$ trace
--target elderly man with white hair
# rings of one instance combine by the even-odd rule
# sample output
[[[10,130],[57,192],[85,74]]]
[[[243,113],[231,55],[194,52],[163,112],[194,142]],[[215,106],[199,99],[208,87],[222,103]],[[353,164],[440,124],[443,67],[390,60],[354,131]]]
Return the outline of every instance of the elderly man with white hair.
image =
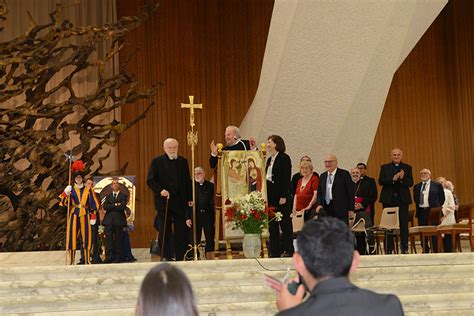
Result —
[[[159,239],[160,245],[164,245],[162,251],[163,255],[162,260],[172,260],[173,256],[178,261],[183,260],[186,247],[186,225],[191,226],[190,217],[190,211],[189,207],[192,206],[192,184],[187,159],[178,155],[178,143],[176,139],[171,138],[167,138],[162,145],[165,153],[153,159],[148,172],[147,180],[147,184],[153,192],[155,197],[155,207],[157,211],[157,217],[155,221],[155,227],[159,232]],[[170,229],[173,222],[174,230]]]
[[[429,214],[431,208],[440,207],[442,206],[445,200],[445,196],[443,188],[440,183],[431,180],[431,171],[425,168],[420,171],[420,176],[421,182],[416,184],[413,189],[416,211],[415,215],[418,219],[418,224],[421,226],[432,225],[436,225],[439,223],[428,223]],[[433,252],[438,252],[436,238],[433,236]],[[428,244],[428,240],[424,240],[426,252],[429,252]]]
[[[254,138],[250,138],[250,140],[241,140],[241,137],[239,128],[235,126],[230,125],[226,127],[224,136],[226,145],[224,146],[222,150],[229,150],[227,151],[236,150],[252,150],[256,149],[255,142]],[[210,161],[210,167],[214,169],[217,165],[218,161],[217,155],[218,153],[218,149],[217,145],[213,139],[210,145],[211,152]]]

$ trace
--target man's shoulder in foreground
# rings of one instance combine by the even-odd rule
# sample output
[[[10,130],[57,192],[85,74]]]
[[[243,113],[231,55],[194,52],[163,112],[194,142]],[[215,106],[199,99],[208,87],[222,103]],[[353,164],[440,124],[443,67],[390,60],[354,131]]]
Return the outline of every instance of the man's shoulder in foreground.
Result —
[[[403,315],[403,310],[400,301],[395,295],[388,294],[379,294],[369,290],[359,288],[351,283],[347,278],[337,278],[324,281],[317,285],[310,297],[306,301],[296,307],[282,311],[277,315],[307,315],[311,314],[330,315],[352,315],[359,316],[371,315],[398,316]]]

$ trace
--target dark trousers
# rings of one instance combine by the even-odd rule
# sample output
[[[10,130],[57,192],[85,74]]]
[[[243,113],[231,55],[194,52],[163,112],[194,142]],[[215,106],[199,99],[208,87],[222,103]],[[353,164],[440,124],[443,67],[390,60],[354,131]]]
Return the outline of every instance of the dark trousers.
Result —
[[[281,221],[279,222],[272,220],[269,225],[270,241],[270,253],[271,257],[281,257],[282,249],[290,256],[293,255],[294,250],[293,245],[293,232],[292,221],[290,217],[291,211],[287,202],[283,205],[279,205],[276,212],[281,212],[283,216]],[[280,235],[280,229],[281,227],[283,241],[281,244]]]
[[[443,246],[444,252],[448,253],[453,251],[452,246],[452,237],[451,235],[445,234],[445,236],[443,238]]]
[[[436,226],[437,224],[436,222],[428,223],[430,209],[429,207],[427,208],[419,208],[418,211],[418,222],[419,226],[425,226],[432,225]],[[437,253],[438,251],[437,244],[437,240],[436,236],[432,236],[432,238],[433,252]],[[428,238],[424,238],[426,239],[423,241],[425,245],[425,249],[429,252],[429,245]]]
[[[402,252],[408,252],[408,216],[409,214],[408,209],[409,205],[399,202],[395,200],[391,203],[383,203],[383,208],[390,207],[399,207],[399,213],[400,235],[400,247]],[[393,252],[394,247],[393,236],[394,235],[388,234],[386,239],[387,243],[386,248],[386,252],[389,253]]]
[[[113,225],[106,225],[105,228],[106,250],[106,261],[114,261],[118,262],[123,261],[123,253],[122,242],[123,226]]]
[[[198,243],[201,243],[202,232],[203,228],[206,241],[205,250],[206,252],[210,252],[214,251],[214,247],[215,223],[214,212],[206,210],[202,211],[203,210],[196,210],[196,236]]]
[[[102,261],[100,257],[101,252],[100,245],[100,241],[98,235],[98,230],[99,224],[97,221],[95,225],[91,225],[91,241],[92,245],[91,252],[91,263],[101,263]],[[81,256],[80,263],[84,263],[85,261],[84,256],[84,252],[82,242],[81,242],[79,248],[80,246],[81,252]]]
[[[185,217],[179,214],[184,214],[184,210],[180,213],[175,211],[171,209],[168,209],[167,219],[165,224],[165,211],[160,211],[159,214],[160,219],[156,221],[159,226],[158,230],[159,232],[159,240],[160,246],[163,245],[163,257],[170,261],[174,257],[178,262],[183,260],[186,248],[186,239],[187,227],[185,223]],[[174,230],[172,230],[172,223],[174,227]],[[164,244],[163,241],[163,235],[164,237]]]
[[[347,226],[348,224],[348,210],[345,211],[340,213],[335,211],[334,204],[332,201],[327,205],[328,204],[324,203],[323,206],[327,216],[329,216],[337,218],[344,222]]]

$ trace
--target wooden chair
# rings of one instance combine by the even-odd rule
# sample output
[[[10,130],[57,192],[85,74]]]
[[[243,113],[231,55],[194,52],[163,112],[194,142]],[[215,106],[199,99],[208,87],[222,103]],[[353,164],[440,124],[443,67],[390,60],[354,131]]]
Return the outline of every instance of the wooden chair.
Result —
[[[438,248],[440,252],[444,251],[443,246],[442,239],[442,235],[451,235],[452,243],[452,251],[455,252],[458,250],[462,253],[460,238],[460,234],[468,234],[470,247],[472,252],[474,252],[474,241],[473,237],[474,221],[474,203],[470,203],[472,204],[461,205],[456,213],[456,224],[448,225],[439,225],[437,228],[437,236]]]
[[[441,206],[436,208],[431,208],[428,218],[428,223],[435,223],[435,225],[415,226],[409,228],[409,236],[411,251],[411,253],[417,253],[416,250],[415,237],[418,236],[420,240],[423,251],[424,254],[428,252],[426,248],[426,243],[424,242],[425,238],[428,238],[431,251],[433,253],[433,246],[432,237],[437,237],[437,226],[440,222],[440,219],[442,215]]]
[[[399,228],[400,228],[398,215],[399,209],[398,207],[392,207],[388,208],[384,208],[382,213],[379,226],[370,227],[369,229],[373,232],[376,242],[377,254],[382,254],[382,249],[380,244],[383,239],[385,251],[387,246],[387,235],[393,235],[395,240],[395,245],[394,249],[395,253],[398,253],[399,233]]]

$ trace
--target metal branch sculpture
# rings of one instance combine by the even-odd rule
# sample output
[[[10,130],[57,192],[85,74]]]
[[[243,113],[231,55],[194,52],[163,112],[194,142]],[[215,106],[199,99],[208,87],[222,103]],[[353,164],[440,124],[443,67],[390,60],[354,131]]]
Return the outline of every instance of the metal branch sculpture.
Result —
[[[78,156],[86,163],[85,174],[101,175],[102,163],[109,155],[110,151],[103,157],[97,157],[104,145],[114,146],[122,133],[145,117],[153,102],[149,102],[142,113],[131,122],[123,123],[114,120],[108,123],[97,123],[99,116],[141,99],[152,99],[160,84],[155,85],[144,91],[139,91],[134,76],[125,69],[126,63],[120,66],[119,74],[107,76],[105,69],[124,45],[126,35],[152,16],[157,10],[158,4],[147,4],[138,16],[122,18],[116,23],[99,27],[75,27],[61,16],[64,6],[59,5],[56,11],[50,14],[50,24],[38,25],[30,15],[31,26],[25,34],[8,42],[0,43],[0,251],[7,251],[59,249],[64,248],[65,224],[65,211],[58,207],[57,196],[67,183],[68,165],[63,149],[70,141],[70,135],[77,134],[81,142],[69,150],[70,154]],[[90,71],[97,72],[98,80],[94,91],[84,96],[77,96],[73,83]],[[110,44],[104,58],[94,60],[93,55],[99,44]],[[60,102],[51,101],[59,94],[68,96],[65,100]],[[74,113],[81,113],[81,118],[71,121],[69,116]],[[20,105],[8,106],[6,101],[20,100]],[[99,160],[99,167],[92,171],[93,159]],[[0,20],[5,20],[6,10],[1,9]],[[57,84],[51,79],[61,77]],[[126,165],[115,173],[125,171]]]

